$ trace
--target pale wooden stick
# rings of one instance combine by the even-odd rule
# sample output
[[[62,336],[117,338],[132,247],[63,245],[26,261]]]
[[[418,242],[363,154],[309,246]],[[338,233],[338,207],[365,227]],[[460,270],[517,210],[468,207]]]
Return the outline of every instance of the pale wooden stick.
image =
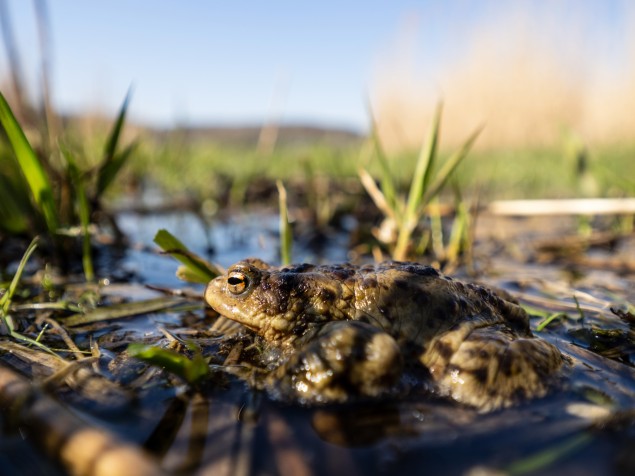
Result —
[[[529,200],[515,200],[495,201],[490,204],[488,208],[489,212],[496,215],[519,216],[552,215],[595,215],[628,214],[635,213],[635,198],[608,199],[602,198],[595,198],[593,199],[551,199]]]

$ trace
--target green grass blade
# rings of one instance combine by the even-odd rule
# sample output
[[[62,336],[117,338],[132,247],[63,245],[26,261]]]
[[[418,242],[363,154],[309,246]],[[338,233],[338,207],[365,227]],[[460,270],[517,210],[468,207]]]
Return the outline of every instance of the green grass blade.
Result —
[[[141,344],[129,344],[128,349],[129,354],[135,358],[164,369],[182,378],[191,384],[195,384],[209,375],[209,367],[199,351],[196,352],[191,360],[186,356],[171,350],[149,345]]]
[[[443,165],[436,175],[435,179],[425,192],[425,193],[422,203],[425,204],[440,192],[457,167],[468,154],[483,128],[481,127],[476,129],[464,143],[461,148],[450,157]]]
[[[104,156],[106,160],[114,156],[120,137],[123,127],[131,95],[131,89],[129,89],[125,97],[116,120],[109,136],[106,142],[104,150]]]
[[[279,179],[276,183],[279,195],[280,218],[280,243],[281,265],[288,265],[291,263],[292,251],[292,232],[288,217],[287,194],[285,187]]]
[[[431,243],[433,254],[438,261],[444,261],[446,257],[444,242],[444,235],[442,219],[438,200],[434,200],[429,209],[429,214],[431,238],[430,244]]]
[[[450,264],[454,264],[458,262],[459,255],[470,245],[467,242],[467,238],[470,218],[469,207],[464,201],[458,201],[456,208],[456,213],[452,225],[450,236],[446,250],[446,258]]]
[[[95,278],[93,263],[91,253],[91,246],[89,229],[91,212],[85,189],[84,179],[77,166],[74,157],[64,146],[60,148],[66,160],[69,178],[74,185],[74,192],[76,196],[78,211],[83,237],[83,246],[82,259],[85,277],[88,282],[93,282]]]
[[[544,319],[536,326],[536,331],[539,332],[543,331],[549,324],[559,318],[564,318],[568,317],[564,313],[560,312],[555,312],[550,314]]]
[[[0,92],[0,122],[5,130],[23,174],[28,184],[34,200],[38,208],[43,215],[50,233],[55,233],[58,228],[58,217],[51,184],[45,170],[26,137],[3,95]]]
[[[59,357],[52,349],[38,341],[30,338],[19,333],[14,331],[11,332],[11,337],[17,340],[36,347],[56,357]]]
[[[0,298],[0,308],[3,318],[7,318],[11,301],[19,282],[25,267],[30,257],[37,247],[39,238],[35,237],[31,242],[24,254],[21,260],[14,276],[7,290]],[[6,324],[13,333],[12,322]]]
[[[23,193],[21,189],[15,187],[11,179],[0,172],[0,229],[11,234],[18,234],[25,233],[29,228],[29,223],[28,216],[33,216],[35,212],[32,207],[29,197]]]
[[[419,157],[417,162],[408,197],[406,209],[406,220],[410,220],[416,217],[419,208],[423,200],[424,195],[427,190],[437,153],[440,124],[442,109],[442,104],[439,104],[435,110],[426,145],[421,148]]]
[[[404,217],[400,226],[396,245],[393,254],[393,259],[402,260],[406,258],[408,248],[411,236],[420,218],[420,211],[427,189],[434,163],[436,159],[441,116],[442,112],[442,104],[439,104],[435,110],[428,137],[426,142],[421,148],[417,162],[406,204]]]
[[[397,211],[389,205],[387,198],[383,192],[383,191],[378,188],[374,179],[365,169],[360,168],[358,171],[359,178],[362,185],[373,201],[375,205],[385,216],[394,220],[398,223]]]
[[[101,165],[99,166],[98,173],[96,197],[99,197],[112,181],[123,164],[131,152],[131,148],[126,149],[128,152],[117,155],[116,151],[124,124],[131,95],[131,89],[129,89],[124,100],[104,147],[104,156]]]
[[[165,229],[160,229],[155,236],[154,241],[165,253],[170,255],[179,261],[188,268],[187,276],[196,279],[196,282],[205,284],[214,278],[222,274],[222,270],[188,250],[186,246],[179,240]],[[181,269],[180,275],[184,275]]]
[[[50,348],[39,342],[23,335],[15,331],[15,325],[9,311],[12,299],[14,295],[26,265],[30,257],[37,247],[39,238],[35,237],[27,248],[19,264],[15,274],[6,292],[0,298],[0,317],[4,323],[11,337],[29,344],[36,346],[49,353],[56,355]]]
[[[98,171],[97,182],[97,188],[94,196],[99,199],[110,185],[111,185],[136,148],[138,144],[137,142],[133,142],[121,152],[113,156],[111,160],[105,161],[103,162]]]
[[[208,282],[207,278],[202,276],[198,270],[193,270],[185,265],[180,265],[177,269],[175,274],[178,279],[189,283],[199,283],[204,284]]]

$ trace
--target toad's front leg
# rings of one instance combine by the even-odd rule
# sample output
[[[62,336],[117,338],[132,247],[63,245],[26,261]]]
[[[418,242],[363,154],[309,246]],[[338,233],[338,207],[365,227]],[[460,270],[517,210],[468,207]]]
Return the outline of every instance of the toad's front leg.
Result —
[[[391,390],[399,380],[403,367],[402,356],[398,345],[390,335],[368,324],[350,321],[341,321],[326,324],[303,346],[294,353],[268,377],[267,385],[273,395],[283,400],[289,399],[315,403],[332,402],[344,402],[356,397],[376,397]]]

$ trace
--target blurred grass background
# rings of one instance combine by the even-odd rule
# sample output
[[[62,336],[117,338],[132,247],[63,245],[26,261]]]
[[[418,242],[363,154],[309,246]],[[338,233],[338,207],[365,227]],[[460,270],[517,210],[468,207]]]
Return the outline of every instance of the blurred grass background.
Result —
[[[441,156],[456,148],[475,127],[486,126],[469,158],[458,168],[456,181],[465,195],[476,193],[483,199],[631,195],[635,190],[634,169],[635,91],[635,40],[629,29],[602,42],[591,32],[594,20],[593,2],[516,2],[491,8],[472,23],[464,21],[435,36],[443,40],[461,39],[461,46],[420,45],[420,32],[435,29],[435,7],[429,7],[418,14],[406,14],[393,43],[378,51],[368,93],[368,124],[373,116],[377,134],[397,176],[407,185],[437,101],[444,101],[444,115],[441,127]],[[377,174],[378,166],[364,154],[368,132],[282,124],[271,121],[255,127],[213,127],[185,125],[158,129],[129,121],[123,140],[139,137],[137,150],[108,194],[111,198],[141,185],[154,184],[171,194],[185,192],[201,200],[224,193],[228,183],[238,197],[241,189],[255,179],[308,180],[319,175],[335,181],[356,178],[360,165]],[[67,142],[81,145],[88,166],[96,164],[112,119],[92,110],[76,115],[59,114]],[[0,85],[10,104],[18,102],[9,72],[0,73]],[[622,24],[631,25],[635,22],[635,9],[622,1],[617,3],[629,16]],[[37,143],[34,122],[22,113],[26,134]],[[606,57],[616,42],[621,42],[615,58]],[[444,58],[426,61],[436,48]],[[42,114],[36,103],[31,112]],[[46,89],[41,100],[47,101]]]
[[[589,3],[547,2],[513,2],[497,9],[492,16],[482,17],[459,35],[459,31],[444,31],[443,38],[461,37],[465,43],[456,53],[439,62],[436,69],[426,69],[425,55],[433,54],[416,47],[421,32],[434,27],[435,16],[407,16],[393,44],[378,54],[369,92],[369,122],[372,113],[379,138],[398,176],[408,183],[437,100],[444,100],[444,115],[441,130],[441,155],[458,146],[475,126],[485,125],[472,153],[458,170],[458,182],[466,194],[478,192],[484,199],[513,198],[615,196],[633,195],[635,186],[635,114],[635,37],[629,28],[608,40],[592,33],[595,17]],[[205,195],[215,176],[226,175],[240,182],[256,176],[277,179],[301,178],[307,170],[333,178],[356,176],[364,135],[343,135],[339,141],[330,140],[328,133],[303,141],[293,141],[293,134],[282,137],[263,156],[257,136],[244,133],[241,140],[221,136],[186,140],[187,132],[160,143],[150,137],[137,164],[137,173],[149,172],[172,191],[185,184]],[[626,26],[635,24],[635,8],[624,3]],[[180,164],[191,164],[184,171]]]

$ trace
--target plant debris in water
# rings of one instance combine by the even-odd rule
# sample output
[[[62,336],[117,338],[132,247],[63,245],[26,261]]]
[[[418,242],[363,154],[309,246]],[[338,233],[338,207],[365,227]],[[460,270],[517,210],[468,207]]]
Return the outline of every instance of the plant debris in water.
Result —
[[[19,297],[27,261],[35,249],[34,244],[27,252],[0,301],[7,333],[1,346],[3,365],[29,376],[44,393],[66,402],[112,432],[110,438],[137,442],[140,460],[166,471],[187,472],[238,461],[257,472],[268,472],[296,456],[301,462],[306,448],[322,451],[336,462],[345,453],[359,473],[376,473],[375,458],[392,453],[390,467],[409,472],[434,450],[438,455],[461,454],[454,464],[463,471],[475,471],[480,467],[500,468],[511,474],[524,474],[569,465],[577,458],[582,466],[588,463],[583,454],[603,445],[611,432],[632,432],[632,425],[625,419],[621,430],[609,422],[617,413],[630,410],[620,392],[633,396],[633,384],[626,384],[633,366],[633,315],[628,306],[610,309],[614,301],[579,292],[563,286],[556,291],[525,284],[523,290],[515,293],[535,318],[534,327],[543,337],[589,349],[579,356],[589,365],[602,369],[603,379],[591,381],[576,369],[571,379],[581,378],[580,384],[545,400],[485,416],[440,399],[412,395],[401,400],[310,409],[277,404],[261,397],[254,388],[274,356],[261,341],[203,307],[200,298],[191,300],[177,292],[155,297],[120,301],[107,296],[108,286],[92,288],[91,308],[69,298],[83,293],[57,291],[64,300],[48,302],[45,294],[31,293],[29,300],[41,301],[30,304]],[[204,261],[168,235],[164,245],[199,273]],[[193,431],[210,444],[198,446],[198,455],[191,460],[178,450],[180,439],[194,438]],[[600,417],[562,413],[563,408],[581,401]],[[173,455],[158,465],[156,451]],[[430,470],[441,472],[445,466],[430,462]],[[23,418],[35,418],[25,406]],[[140,446],[153,449],[150,459]],[[211,448],[226,448],[224,457]],[[398,456],[393,453],[394,444],[401,448]],[[295,443],[285,450],[284,441]],[[605,356],[616,362],[608,366]],[[511,431],[519,436],[506,438]],[[605,467],[596,461],[594,468]],[[591,409],[604,408],[604,413]]]

